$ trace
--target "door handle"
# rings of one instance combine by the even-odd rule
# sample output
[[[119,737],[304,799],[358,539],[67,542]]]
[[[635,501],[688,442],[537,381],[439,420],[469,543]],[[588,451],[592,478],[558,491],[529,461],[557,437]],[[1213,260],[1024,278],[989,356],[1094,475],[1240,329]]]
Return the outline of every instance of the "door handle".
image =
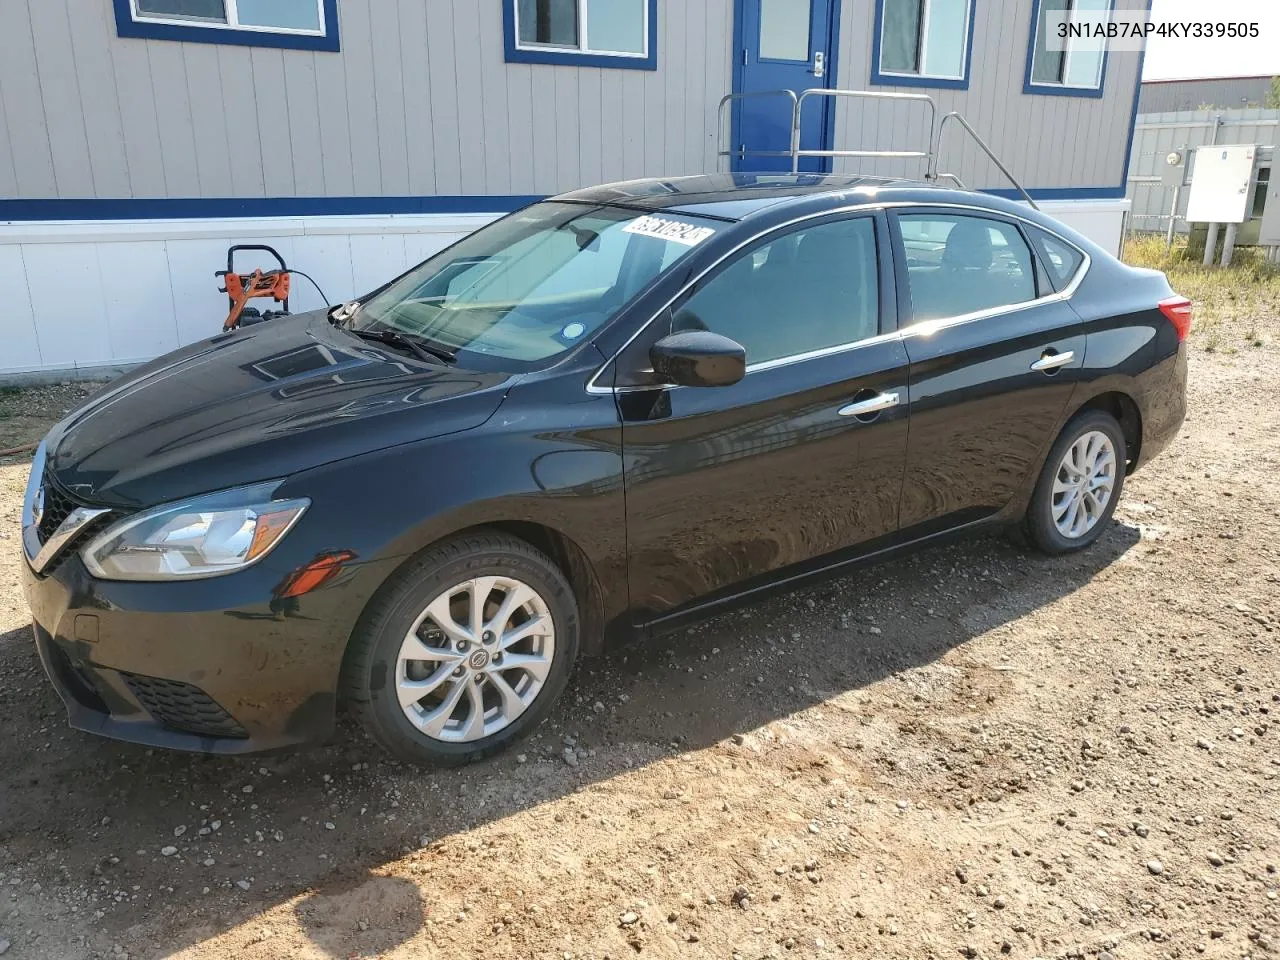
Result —
[[[814,54],[812,73],[815,78],[823,78],[825,75],[826,55],[824,51],[819,51]]]
[[[868,399],[848,404],[838,410],[839,415],[847,417],[859,417],[877,413],[898,406],[901,396],[897,393],[886,393],[877,395]]]
[[[1032,364],[1030,370],[1038,372],[1050,372],[1068,364],[1074,359],[1074,351],[1066,351],[1061,353],[1051,353],[1047,352],[1037,361]]]

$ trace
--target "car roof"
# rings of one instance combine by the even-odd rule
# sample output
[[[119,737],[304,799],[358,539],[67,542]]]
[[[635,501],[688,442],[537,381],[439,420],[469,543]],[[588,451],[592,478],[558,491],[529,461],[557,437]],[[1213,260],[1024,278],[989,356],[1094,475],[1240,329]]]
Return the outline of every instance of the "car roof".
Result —
[[[861,204],[943,204],[976,207],[1030,221],[1062,236],[1095,255],[1110,256],[1076,231],[1024,204],[992,193],[970,191],[910,179],[841,175],[773,173],[718,173],[668,178],[652,178],[613,183],[581,189],[552,198],[561,201],[623,206],[638,209],[714,217],[731,221],[754,219],[768,211],[772,219],[794,206],[798,215],[811,215],[825,209]]]
[[[761,210],[823,194],[842,195],[861,189],[877,189],[893,184],[912,184],[912,181],[874,177],[812,174],[752,173],[719,173],[667,178],[652,178],[606,184],[566,193],[554,199],[581,202],[622,205],[646,209],[688,213],[734,220],[743,219]]]

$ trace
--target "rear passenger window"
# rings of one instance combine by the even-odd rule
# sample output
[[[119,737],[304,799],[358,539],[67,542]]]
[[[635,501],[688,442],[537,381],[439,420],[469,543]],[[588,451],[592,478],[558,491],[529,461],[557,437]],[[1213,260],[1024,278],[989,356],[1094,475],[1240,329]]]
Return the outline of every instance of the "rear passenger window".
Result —
[[[756,364],[862,340],[879,334],[879,289],[874,220],[868,216],[816,225],[794,232],[738,256],[674,312],[673,332],[705,329],[728,337],[745,346],[748,364]]]
[[[1017,228],[1007,222],[964,215],[925,214],[898,216],[904,244],[914,321],[943,319],[1029,301],[1037,298],[1031,251]]]
[[[1078,270],[1083,260],[1083,254],[1074,247],[1042,231],[1033,229],[1034,240],[1038,245],[1044,262],[1050,275],[1055,289],[1060,290],[1067,286]]]

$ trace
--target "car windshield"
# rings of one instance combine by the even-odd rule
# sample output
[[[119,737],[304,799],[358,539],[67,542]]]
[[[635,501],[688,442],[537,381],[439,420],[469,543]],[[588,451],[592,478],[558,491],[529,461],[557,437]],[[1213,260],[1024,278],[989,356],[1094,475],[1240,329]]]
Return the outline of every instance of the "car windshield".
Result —
[[[527,370],[572,348],[606,322],[656,278],[724,226],[717,221],[674,214],[647,215],[632,209],[543,201],[492,224],[428,260],[363,302],[348,322],[351,328],[368,333],[392,332],[411,337],[436,350],[455,355],[461,365],[480,369]]]

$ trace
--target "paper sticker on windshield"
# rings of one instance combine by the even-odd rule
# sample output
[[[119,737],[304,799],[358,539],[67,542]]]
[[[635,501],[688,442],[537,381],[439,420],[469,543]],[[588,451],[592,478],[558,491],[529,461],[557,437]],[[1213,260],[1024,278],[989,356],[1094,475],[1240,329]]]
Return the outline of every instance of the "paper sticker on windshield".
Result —
[[[713,236],[716,231],[712,228],[693,225],[655,216],[644,216],[625,226],[622,232],[656,238],[692,247]]]

